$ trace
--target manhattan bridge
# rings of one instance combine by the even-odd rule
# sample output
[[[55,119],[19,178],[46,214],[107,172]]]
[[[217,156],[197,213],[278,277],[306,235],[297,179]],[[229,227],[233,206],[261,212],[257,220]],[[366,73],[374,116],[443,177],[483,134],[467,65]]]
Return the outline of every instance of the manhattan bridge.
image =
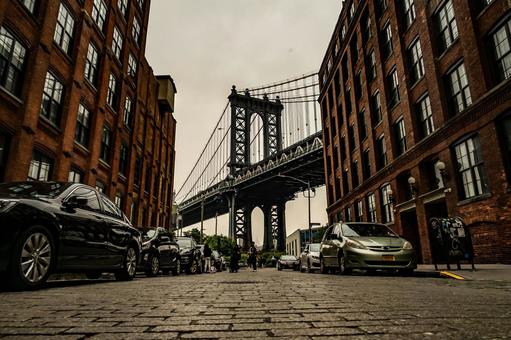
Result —
[[[285,205],[299,192],[325,184],[320,110],[317,100],[319,93],[318,74],[314,72],[280,82],[240,90],[233,86],[226,105],[206,144],[192,169],[176,195],[179,213],[182,217],[182,228],[224,214],[229,214],[229,237],[246,247],[252,240],[251,214],[254,208],[258,207],[264,212],[264,250],[271,249],[275,239],[279,250],[285,249]]]

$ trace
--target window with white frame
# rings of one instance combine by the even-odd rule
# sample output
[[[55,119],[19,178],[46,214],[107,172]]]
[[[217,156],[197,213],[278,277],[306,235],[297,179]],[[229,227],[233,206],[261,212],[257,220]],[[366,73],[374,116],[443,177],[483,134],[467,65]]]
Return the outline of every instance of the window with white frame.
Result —
[[[382,51],[383,59],[387,59],[391,54],[393,52],[392,35],[392,33],[391,24],[389,20],[384,27],[383,29],[382,36]]]
[[[128,62],[128,75],[132,77],[136,77],[137,69],[137,62],[134,56],[130,53],[129,55]]]
[[[478,135],[474,135],[457,143],[453,146],[457,165],[457,173],[459,185],[459,193],[462,199],[466,199],[481,195],[488,192],[488,187],[484,169],[484,165],[481,147]]]
[[[118,192],[115,197],[114,199],[114,203],[117,208],[120,209],[121,209],[122,203],[122,193]]]
[[[123,119],[125,126],[131,128],[132,117],[133,109],[133,104],[131,98],[127,96],[125,100],[124,109],[124,115]]]
[[[102,0],[94,0],[93,4],[92,13],[92,18],[93,20],[101,31],[103,31],[107,13],[108,9],[106,3]]]
[[[367,77],[369,81],[371,81],[375,79],[377,74],[376,65],[376,59],[374,50],[372,50],[367,57],[368,65],[369,66],[368,69]]]
[[[389,108],[391,108],[397,105],[400,100],[399,89],[399,81],[398,77],[397,70],[395,67],[394,70],[387,76],[388,96],[388,102]]]
[[[133,20],[132,32],[132,36],[135,41],[138,45],[140,45],[141,27],[136,17]]]
[[[75,183],[82,183],[83,179],[83,173],[80,171],[76,169],[71,169],[69,172],[68,178],[68,182]]]
[[[363,220],[363,201],[361,200],[359,200],[355,202],[355,221],[358,222],[362,222]]]
[[[402,2],[402,7],[404,16],[404,20],[405,28],[407,28],[411,26],[411,25],[414,21],[416,17],[416,11],[415,7],[414,0],[401,0]]]
[[[76,128],[75,131],[75,141],[88,149],[90,131],[91,117],[90,111],[81,103],[80,103],[78,108]]]
[[[117,0],[117,2],[118,8],[123,17],[125,17],[126,18],[128,14],[128,0]]]
[[[368,222],[377,222],[377,218],[376,205],[375,197],[374,193],[369,193],[366,197],[366,201],[368,213]]]
[[[61,2],[59,9],[55,31],[54,38],[55,43],[67,54],[69,54],[71,48],[75,21],[71,13],[67,7]]]
[[[403,118],[400,118],[394,125],[395,146],[396,154],[397,156],[401,155],[405,153],[407,149],[406,136],[406,132],[404,120]]]
[[[454,113],[458,113],[464,110],[472,104],[471,92],[469,86],[468,79],[465,68],[464,63],[461,63],[450,72],[447,76],[447,83],[450,94],[450,98],[452,109]]]
[[[410,47],[407,52],[408,52],[408,59],[410,67],[411,83],[413,84],[423,77],[425,73],[424,63],[420,41],[418,38]]]
[[[100,159],[107,163],[110,161],[110,157],[112,144],[112,134],[110,128],[104,125],[101,138],[100,151]]]
[[[64,86],[62,82],[58,79],[52,73],[48,71],[46,75],[45,84],[43,90],[41,106],[40,115],[45,118],[51,122],[55,125],[59,125],[63,102],[64,90]]]
[[[53,169],[53,161],[51,158],[36,150],[33,153],[32,159],[30,163],[28,176],[28,180],[39,181],[48,181],[51,177]]]
[[[502,81],[511,77],[511,19],[508,19],[496,32],[492,34],[492,41],[494,52],[498,79]]]
[[[119,61],[121,61],[121,57],[123,44],[123,38],[121,33],[117,26],[115,26],[114,29],[113,33],[112,46],[112,50],[114,54]]]
[[[84,73],[85,78],[93,85],[97,85],[98,76],[99,72],[99,54],[97,49],[91,42],[89,44],[86,57]]]
[[[383,222],[385,223],[389,223],[394,221],[393,206],[391,199],[391,192],[392,192],[390,184],[387,184],[381,187],[381,188],[382,212]]]
[[[420,137],[424,138],[428,136],[435,131],[433,117],[430,100],[429,95],[428,95],[419,100],[416,106],[417,113],[418,117]]]
[[[436,19],[438,28],[440,35],[441,46],[440,47],[441,52],[445,51],[449,47],[453,44],[453,43],[458,37],[458,31],[452,0],[447,0],[438,11],[436,15]]]
[[[21,93],[21,89],[25,65],[26,49],[18,39],[9,31],[0,25],[0,86],[12,94],[17,96]]]
[[[109,79],[108,87],[107,92],[107,103],[111,108],[116,109],[118,97],[118,82],[115,76],[111,73]]]
[[[30,13],[34,14],[35,8],[36,0],[22,0],[20,1]]]

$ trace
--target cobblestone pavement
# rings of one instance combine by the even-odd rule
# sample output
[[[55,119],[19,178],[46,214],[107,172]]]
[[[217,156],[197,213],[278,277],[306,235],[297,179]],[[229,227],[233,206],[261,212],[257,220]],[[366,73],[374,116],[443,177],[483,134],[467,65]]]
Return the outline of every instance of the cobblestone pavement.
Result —
[[[382,276],[349,276],[309,274],[271,269],[265,269],[255,272],[246,270],[237,274],[221,273],[206,275],[148,278],[141,277],[131,282],[106,281],[57,283],[50,284],[48,288],[33,292],[0,292],[0,339],[23,337],[33,339],[54,337],[64,339],[153,339],[182,338],[257,338],[274,337],[300,339],[331,338],[368,339],[422,338],[447,339],[511,338],[511,281],[458,281],[437,278]]]

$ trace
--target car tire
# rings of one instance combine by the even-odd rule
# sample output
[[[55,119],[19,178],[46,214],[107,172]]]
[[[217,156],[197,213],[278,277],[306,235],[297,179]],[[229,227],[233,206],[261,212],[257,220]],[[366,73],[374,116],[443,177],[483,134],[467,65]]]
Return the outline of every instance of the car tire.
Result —
[[[158,275],[160,270],[160,262],[158,257],[154,255],[153,255],[146,270],[146,276],[150,277],[154,277]]]
[[[88,279],[92,280],[96,280],[100,278],[102,274],[102,272],[94,271],[90,271],[85,274],[87,278]]]
[[[198,268],[199,266],[196,261],[193,261],[190,265],[187,271],[188,274],[197,274],[198,272]]]
[[[312,267],[309,259],[307,262],[307,273],[311,273],[313,272]]]
[[[38,225],[30,227],[21,233],[15,243],[10,263],[8,286],[13,289],[18,290],[36,289],[41,287],[47,280],[53,270],[56,253],[53,237],[46,227]]]
[[[329,270],[329,268],[325,265],[324,260],[324,259],[322,256],[320,259],[320,272],[323,274],[328,274]]]
[[[277,265],[277,269],[278,271],[282,271],[282,267],[278,264]]]
[[[180,259],[178,259],[176,265],[177,266],[173,269],[172,270],[172,274],[173,276],[177,276],[180,275],[181,271],[181,268]]]
[[[299,265],[300,271],[301,272],[305,272],[305,268],[302,266],[302,262],[300,260],[300,267]]]
[[[132,281],[136,274],[136,269],[138,261],[138,254],[134,246],[130,245],[127,250],[124,256],[123,263],[123,268],[115,273],[115,278],[119,281]]]
[[[350,268],[346,268],[345,260],[345,256],[341,255],[338,258],[338,270],[340,275],[347,275],[351,273],[351,269]]]

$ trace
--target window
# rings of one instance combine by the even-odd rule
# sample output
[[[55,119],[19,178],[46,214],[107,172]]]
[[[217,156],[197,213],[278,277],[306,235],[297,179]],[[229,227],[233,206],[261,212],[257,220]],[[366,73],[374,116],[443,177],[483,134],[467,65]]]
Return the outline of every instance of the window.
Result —
[[[117,105],[118,95],[118,82],[114,75],[110,74],[107,93],[107,102],[110,107],[114,109],[115,109]]]
[[[368,222],[377,222],[376,209],[375,197],[373,193],[371,193],[366,196],[366,201],[368,212]]]
[[[122,193],[117,193],[115,197],[114,202],[115,206],[119,209],[121,209],[122,203]]]
[[[368,63],[367,71],[367,75],[368,81],[371,81],[375,79],[377,75],[376,66],[376,59],[374,50],[373,49],[367,57],[367,65]]]
[[[383,29],[382,36],[382,55],[384,60],[385,60],[390,56],[393,51],[392,38],[392,32],[390,22],[389,20]]]
[[[341,39],[344,40],[346,35],[346,27],[344,24],[341,31]]]
[[[72,197],[82,197],[87,199],[87,204],[84,206],[80,206],[81,209],[89,210],[94,211],[101,211],[98,198],[96,193],[92,190],[88,188],[84,187],[79,187],[69,196]]]
[[[385,140],[384,135],[382,135],[377,139],[376,144],[376,164],[378,171],[387,165],[387,154]]]
[[[354,17],[355,13],[355,7],[353,1],[350,6],[349,13],[349,21],[352,21]]]
[[[93,20],[101,31],[103,31],[107,12],[107,6],[103,0],[94,0],[93,4],[92,13],[92,18]]]
[[[478,135],[474,135],[454,145],[454,149],[457,166],[457,172],[459,184],[459,194],[462,199],[466,199],[484,194],[488,192],[488,188],[484,171],[484,165],[481,148]]]
[[[380,93],[379,92],[375,92],[371,97],[372,115],[373,127],[378,125],[382,120],[381,101]]]
[[[406,29],[411,26],[416,17],[416,11],[415,7],[414,0],[401,0],[402,2],[402,6],[404,17],[404,21],[405,29]]]
[[[348,134],[349,148],[350,152],[353,152],[356,148],[355,132],[355,128],[354,125],[350,125],[348,129]]]
[[[500,120],[498,124],[499,131],[501,143],[501,147],[503,158],[504,164],[507,171],[508,181],[511,182],[511,117],[510,115]]]
[[[455,113],[459,113],[472,104],[471,94],[465,69],[463,62],[452,71],[447,75],[447,83],[450,94],[451,103],[452,109]]]
[[[420,41],[418,38],[411,46],[407,51],[411,77],[411,83],[413,84],[423,77],[425,73],[422,51]]]
[[[363,220],[363,201],[361,200],[359,200],[355,202],[355,221],[358,222],[362,222]]]
[[[397,156],[401,155],[405,153],[407,149],[406,138],[406,131],[404,121],[404,119],[400,118],[394,125],[395,147]]]
[[[144,2],[144,0],[137,0],[137,4],[140,10],[143,10]]]
[[[101,200],[103,204],[103,209],[105,214],[116,218],[122,218],[122,213],[113,202],[110,201],[106,196],[102,195],[101,196]]]
[[[368,12],[366,11],[363,16],[362,21],[362,38],[364,43],[367,43],[370,38],[372,37],[371,26],[371,19]]]
[[[98,74],[99,62],[99,54],[97,48],[91,43],[89,43],[86,59],[85,66],[84,75],[87,80],[93,85],[97,85]]]
[[[367,137],[367,128],[365,118],[365,111],[360,111],[358,115],[358,119],[359,133],[360,139],[363,140]]]
[[[0,85],[9,92],[14,95],[19,96],[23,79],[23,73],[25,64],[26,50],[24,46],[8,31],[4,27],[0,27]]]
[[[391,199],[391,192],[392,194],[391,185],[389,184],[385,184],[381,189],[382,212],[383,222],[385,223],[389,223],[394,221],[393,206]]]
[[[33,154],[29,169],[28,180],[41,181],[48,181],[52,175],[53,165],[53,160],[45,155],[38,151],[34,151]]]
[[[134,185],[140,186],[141,177],[142,167],[142,158],[138,153],[135,160],[134,177]]]
[[[387,76],[388,91],[389,101],[389,107],[391,108],[397,105],[400,100],[399,89],[399,81],[396,68]]]
[[[345,160],[347,155],[346,154],[346,145],[345,136],[342,136],[340,140],[341,155],[341,159],[344,160]]]
[[[119,170],[120,174],[125,175],[127,174],[128,164],[129,157],[128,152],[128,146],[124,143],[122,143],[120,149],[119,168]]]
[[[74,20],[70,12],[65,5],[61,3],[60,5],[55,31],[54,37],[54,41],[59,45],[66,54],[70,54],[70,49],[72,42],[74,26]]]
[[[353,65],[356,65],[358,61],[359,55],[358,43],[356,35],[354,37],[353,35],[350,45],[352,61]]]
[[[352,113],[352,109],[351,94],[351,89],[348,88],[346,91],[345,96],[345,98],[346,112],[348,116]]]
[[[371,168],[370,157],[370,153],[369,149],[365,149],[362,155],[362,171],[363,179],[366,180],[371,177]]]
[[[130,97],[126,97],[124,107],[124,115],[123,119],[124,123],[127,127],[131,128],[131,123],[132,119],[133,109],[132,101]]]
[[[344,210],[345,220],[345,222],[351,222],[352,220],[351,212],[351,208],[350,206],[346,206]]]
[[[63,84],[50,72],[47,72],[43,91],[41,107],[40,115],[42,116],[54,124],[58,125],[60,121],[60,117],[62,108],[62,104],[64,88]]]
[[[105,186],[102,182],[98,181],[96,181],[96,187],[95,185],[96,190],[100,192],[100,193],[104,193],[105,191]]]
[[[82,183],[83,176],[82,172],[75,169],[71,169],[68,176],[68,182],[77,183]]]
[[[24,5],[27,10],[33,14],[34,14],[35,6],[35,4],[36,0],[21,0],[22,4]]]
[[[376,14],[379,19],[383,14],[387,8],[387,0],[376,0]]]
[[[133,38],[138,45],[140,45],[141,26],[140,25],[136,17],[135,19],[134,17],[133,21],[132,34]]]
[[[424,138],[428,136],[435,131],[434,123],[433,118],[429,95],[426,95],[423,99],[419,100],[419,101],[416,105],[417,114],[418,116],[420,138]]]
[[[81,103],[80,103],[78,108],[77,121],[75,132],[75,141],[83,146],[87,148],[89,144],[90,127],[91,119],[90,111]]]
[[[113,33],[112,46],[112,50],[114,54],[119,61],[121,61],[121,57],[123,42],[122,34],[121,33],[117,26],[115,26],[114,29]]]
[[[118,8],[123,17],[127,18],[128,14],[127,8],[128,10],[128,0],[118,0],[117,2]]]
[[[112,135],[110,129],[106,126],[103,127],[103,128],[101,140],[100,151],[100,159],[107,163],[110,161],[110,155],[112,139]]]
[[[342,181],[343,191],[344,195],[347,195],[349,192],[348,174],[348,173],[347,169],[346,169],[342,171]]]
[[[132,77],[136,77],[137,69],[137,62],[134,56],[130,53],[129,55],[128,64],[128,75]]]
[[[360,99],[362,96],[363,91],[362,88],[362,77],[361,72],[358,72],[356,76],[355,77],[355,94],[356,100],[360,100]]]
[[[436,19],[440,37],[439,38],[441,43],[440,50],[442,52],[446,50],[450,46],[451,46],[458,36],[458,31],[452,2],[453,1],[449,0],[441,7],[436,15]]]
[[[352,178],[352,187],[355,188],[359,186],[360,182],[359,183],[358,168],[358,161],[356,160],[352,162],[351,172]]]
[[[511,19],[507,19],[509,20],[493,34],[492,37],[493,48],[496,61],[498,81],[502,81],[511,77]]]
[[[152,185],[152,173],[151,168],[148,164],[146,167],[145,178],[145,182],[144,191],[147,193],[149,193]]]

